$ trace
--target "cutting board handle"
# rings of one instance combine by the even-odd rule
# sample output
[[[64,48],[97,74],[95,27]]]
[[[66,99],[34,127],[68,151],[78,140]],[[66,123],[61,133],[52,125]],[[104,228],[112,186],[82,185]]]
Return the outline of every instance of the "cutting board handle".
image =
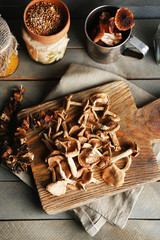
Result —
[[[155,142],[160,141],[160,99],[158,99],[147,105],[142,108],[141,109],[141,113],[143,117],[144,123],[148,129],[150,133],[152,143],[153,142]]]

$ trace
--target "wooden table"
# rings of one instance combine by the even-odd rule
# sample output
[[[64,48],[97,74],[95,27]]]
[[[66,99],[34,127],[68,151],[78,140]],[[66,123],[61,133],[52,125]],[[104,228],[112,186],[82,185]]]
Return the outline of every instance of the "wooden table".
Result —
[[[18,0],[14,1],[8,0],[0,2],[0,12],[2,17],[6,19],[13,33],[17,38],[19,45],[18,49],[20,62],[18,68],[14,74],[6,78],[0,78],[0,107],[2,107],[10,88],[21,84],[27,89],[24,100],[23,106],[27,107],[42,103],[45,99],[50,100],[54,98],[50,91],[65,72],[71,63],[77,63],[101,69],[112,72],[124,77],[136,85],[158,98],[160,97],[160,66],[156,64],[153,47],[153,40],[157,27],[160,22],[159,16],[160,8],[160,4],[158,0],[151,1],[149,0],[126,0],[122,1],[114,0],[107,1],[104,0],[99,4],[95,1],[88,0],[86,7],[86,1],[70,1],[68,0],[64,1],[67,5],[71,13],[71,27],[69,33],[70,41],[64,58],[60,62],[47,66],[37,63],[30,59],[21,36],[22,16],[25,7],[29,1],[22,1]],[[6,169],[0,166],[0,239],[10,240],[27,239],[32,239],[36,240],[45,239],[64,240],[95,239],[99,240],[102,239],[152,239],[156,240],[160,239],[160,181],[146,185],[143,190],[133,210],[125,228],[122,230],[107,223],[103,226],[99,233],[93,238],[88,235],[76,220],[71,217],[67,212],[55,215],[47,215],[42,209],[37,192],[30,188]],[[146,43],[150,48],[149,52],[143,60],[138,60],[122,56],[114,63],[106,65],[100,64],[95,62],[89,58],[85,50],[84,31],[84,20],[87,15],[92,9],[101,4],[110,4],[120,6],[125,6],[131,9],[136,19],[136,23],[132,33]]]

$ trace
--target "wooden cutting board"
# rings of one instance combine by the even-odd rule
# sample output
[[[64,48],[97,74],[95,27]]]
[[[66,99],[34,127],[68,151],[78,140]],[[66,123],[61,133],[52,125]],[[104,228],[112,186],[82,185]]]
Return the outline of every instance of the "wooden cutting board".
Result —
[[[110,103],[110,110],[120,116],[120,130],[116,131],[121,145],[122,145],[130,141],[133,142],[135,141],[140,149],[139,155],[133,159],[130,169],[126,172],[125,183],[120,187],[111,187],[106,184],[101,177],[102,171],[97,168],[94,172],[94,176],[99,180],[99,184],[89,184],[86,191],[82,190],[68,190],[65,195],[58,197],[51,195],[45,188],[47,184],[51,182],[51,174],[44,160],[49,153],[37,132],[41,130],[31,131],[28,134],[28,143],[35,157],[31,167],[33,172],[34,179],[37,187],[42,206],[45,212],[49,214],[54,214],[74,208],[85,204],[105,195],[111,195],[151,182],[158,180],[160,176],[160,170],[155,156],[152,149],[151,142],[159,141],[160,137],[160,99],[159,99],[140,109],[137,108],[128,86],[124,81],[117,81],[74,94],[73,100],[77,101],[81,101],[95,93],[101,92],[105,92],[109,95]],[[32,113],[33,114],[38,112],[42,109],[44,110],[57,108],[62,106],[62,98],[60,99],[51,101],[35,107],[23,110],[19,115],[20,118]],[[71,118],[74,118],[77,113],[78,115],[78,108],[74,106],[70,108],[69,113]],[[124,163],[122,159],[119,166],[122,167]]]

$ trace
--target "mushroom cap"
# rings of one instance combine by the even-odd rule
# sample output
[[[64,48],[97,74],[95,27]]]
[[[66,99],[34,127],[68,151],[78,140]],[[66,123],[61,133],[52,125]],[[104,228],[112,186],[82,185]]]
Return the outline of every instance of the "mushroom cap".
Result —
[[[121,31],[125,31],[131,29],[135,24],[133,13],[128,9],[126,8],[119,8],[116,13],[115,18],[115,24],[117,28]]]
[[[110,158],[111,157],[107,156],[104,155],[100,157],[100,162],[96,165],[102,169],[106,168],[111,162],[110,163]]]
[[[115,23],[115,18],[113,17],[109,19],[109,33],[113,34],[114,33],[119,33],[119,31],[116,26]]]
[[[87,142],[93,146],[91,147],[96,147],[97,149],[102,147],[102,141],[100,139],[96,138],[92,138]]]
[[[85,167],[89,169],[92,168],[93,164],[97,164],[100,160],[100,156],[92,151],[92,149],[86,148],[85,149],[84,148],[78,156],[78,160],[79,164],[83,167]]]
[[[87,128],[91,129],[93,125],[93,122],[94,124],[97,120],[95,117],[91,108],[87,108],[89,109],[85,110],[85,112],[83,112],[78,121],[78,123],[82,126],[80,127],[84,129]]]
[[[108,103],[109,99],[107,93],[97,93],[93,95],[90,97],[90,99],[91,103],[95,106],[104,105]]]
[[[74,125],[70,128],[69,133],[69,135],[72,137],[77,137],[77,133],[78,134],[80,130],[80,126],[78,125]]]
[[[110,128],[108,130],[104,130],[103,133],[106,134],[111,133],[109,132],[114,132],[119,131],[117,130],[121,127],[120,126],[118,122],[114,122],[113,120],[109,120],[104,124],[108,127]]]
[[[82,145],[87,142],[87,138],[83,136],[79,136],[81,137],[78,137],[78,140],[80,143]]]
[[[103,28],[102,31],[101,31],[97,33],[96,34],[93,40],[94,43],[96,43],[101,40],[101,39],[104,35],[105,30]]]
[[[47,161],[50,168],[51,166],[51,168],[56,166],[57,164],[57,162],[59,162],[65,159],[65,157],[61,155],[56,155],[52,156],[49,156],[47,159]]]
[[[55,143],[58,149],[67,157],[76,157],[79,153],[81,146],[79,141],[75,138],[69,136],[68,135],[67,140],[63,141],[61,141],[57,139],[56,139]]]
[[[67,181],[63,180],[62,181],[58,181],[55,183],[51,183],[47,185],[46,190],[55,196],[60,196],[66,193],[66,191]]]
[[[66,176],[66,178],[70,178],[71,177],[71,173],[68,163],[66,161],[62,160],[61,163],[61,167],[64,172]],[[58,164],[55,168],[56,172],[57,177],[58,175],[58,180],[62,180],[62,177],[61,177],[59,165]]]
[[[75,137],[83,136],[85,129],[86,128],[82,128],[78,125],[75,125],[71,127],[69,131],[69,136],[76,138]]]
[[[109,33],[109,23],[107,22],[104,23],[100,21],[99,25],[101,30],[102,28],[105,33]]]
[[[50,153],[49,158],[51,156],[60,155],[62,153],[58,150],[54,150]]]
[[[105,168],[103,171],[102,177],[106,183],[110,186],[114,186],[118,187],[122,186],[124,182],[125,172],[126,171],[120,170],[113,162],[113,164]]]
[[[89,170],[87,170],[87,169],[83,171],[82,176],[82,183],[85,184],[89,183],[91,180],[93,176],[93,171]]]

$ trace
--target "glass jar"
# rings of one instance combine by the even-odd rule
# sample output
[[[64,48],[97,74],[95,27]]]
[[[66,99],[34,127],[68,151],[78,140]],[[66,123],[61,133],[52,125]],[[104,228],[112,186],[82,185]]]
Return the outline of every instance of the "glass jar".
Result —
[[[23,17],[24,19],[24,26],[22,29],[22,36],[27,48],[29,54],[32,59],[36,61],[44,64],[48,64],[59,61],[61,59],[62,59],[65,53],[69,39],[67,34],[69,30],[70,24],[70,14],[68,9],[66,5],[60,0],[34,0],[29,3],[25,9]]]
[[[17,48],[18,44],[16,38],[13,36],[7,23],[1,16],[0,19],[0,77],[5,77],[10,75],[17,69],[19,61],[18,53]]]

